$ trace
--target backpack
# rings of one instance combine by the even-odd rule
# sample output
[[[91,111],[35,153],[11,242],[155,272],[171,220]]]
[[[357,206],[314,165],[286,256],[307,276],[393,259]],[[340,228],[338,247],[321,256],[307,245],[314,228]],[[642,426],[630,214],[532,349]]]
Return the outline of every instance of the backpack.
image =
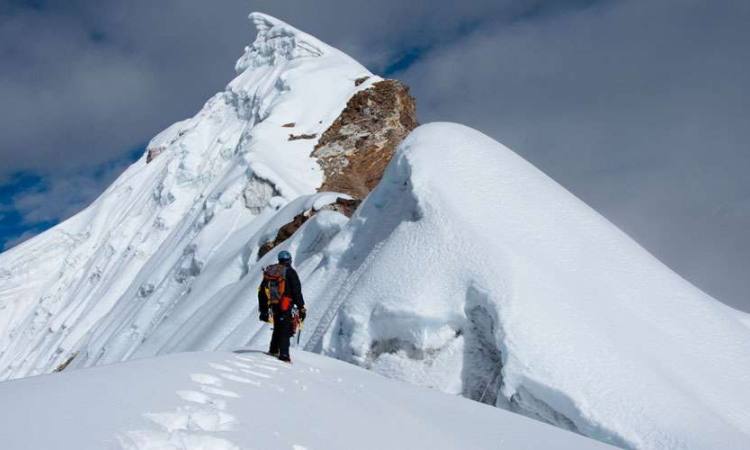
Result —
[[[284,312],[288,311],[291,307],[292,300],[286,293],[286,277],[287,267],[281,264],[276,264],[266,267],[263,271],[263,275],[266,287],[265,288],[266,297],[268,298],[269,305],[278,305],[279,311]]]

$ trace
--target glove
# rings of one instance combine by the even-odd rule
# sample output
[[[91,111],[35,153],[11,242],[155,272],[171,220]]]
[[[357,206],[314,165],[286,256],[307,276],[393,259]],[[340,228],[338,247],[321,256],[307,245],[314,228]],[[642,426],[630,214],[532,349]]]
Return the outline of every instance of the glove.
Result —
[[[269,322],[269,315],[267,311],[264,311],[260,313],[259,320],[262,322]]]
[[[306,317],[306,308],[302,307],[303,308],[300,308],[298,313],[299,319],[300,321],[304,321]]]

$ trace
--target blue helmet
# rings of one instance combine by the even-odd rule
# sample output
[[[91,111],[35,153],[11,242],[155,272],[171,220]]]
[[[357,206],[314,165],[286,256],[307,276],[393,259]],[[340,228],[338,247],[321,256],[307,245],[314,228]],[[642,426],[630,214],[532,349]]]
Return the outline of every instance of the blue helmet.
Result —
[[[278,253],[278,261],[282,263],[286,263],[289,262],[289,264],[292,260],[292,256],[288,251],[284,250]]]

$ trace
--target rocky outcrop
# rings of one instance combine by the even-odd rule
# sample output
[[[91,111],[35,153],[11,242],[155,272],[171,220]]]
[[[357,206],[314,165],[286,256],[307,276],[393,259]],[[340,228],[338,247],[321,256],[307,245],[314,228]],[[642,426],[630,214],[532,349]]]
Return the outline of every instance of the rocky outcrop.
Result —
[[[148,148],[147,151],[147,155],[146,162],[147,164],[154,160],[155,158],[165,150],[165,148],[161,147],[155,147],[153,148]]]
[[[67,359],[56,367],[53,371],[54,372],[61,372],[67,368],[74,359],[78,356],[79,352],[77,351],[73,353],[67,358]]]
[[[300,140],[305,139],[315,139],[318,135],[314,133],[306,134],[305,133],[297,135],[293,134],[289,134],[288,139],[288,141]]]
[[[274,240],[267,242],[260,246],[258,253],[258,260],[267,253],[293,235],[314,213],[310,211],[306,211],[295,216],[292,221],[286,224],[279,229]]]
[[[178,140],[187,133],[195,126],[195,122],[191,119],[187,119],[176,123],[160,133],[149,142],[146,151],[146,162],[147,164],[151,162],[168,148],[174,144]]]
[[[321,137],[312,154],[323,168],[325,180],[319,191],[343,192],[357,198],[364,198],[379,181],[396,148],[406,135],[418,125],[416,117],[416,106],[407,86],[396,80],[384,80],[375,83],[370,87],[354,94],[340,115]]]
[[[375,83],[351,97],[341,114],[322,135],[312,153],[324,170],[325,179],[319,191],[341,192],[350,195],[352,199],[340,197],[334,202],[320,209],[337,211],[350,218],[363,199],[380,180],[397,147],[407,134],[417,126],[415,100],[410,96],[408,87],[397,80],[384,80]],[[302,225],[320,210],[310,209],[299,214],[279,229],[274,239],[261,245],[258,251],[259,259],[294,234]],[[313,134],[289,135],[289,140],[316,138]],[[369,77],[362,77],[355,80],[355,86],[366,82]],[[296,125],[291,122],[281,126],[290,128]]]
[[[323,207],[319,210],[329,210],[333,211],[338,212],[350,218],[351,218],[354,213],[360,204],[361,204],[362,200],[358,199],[347,199],[342,197],[338,197],[336,201]]]

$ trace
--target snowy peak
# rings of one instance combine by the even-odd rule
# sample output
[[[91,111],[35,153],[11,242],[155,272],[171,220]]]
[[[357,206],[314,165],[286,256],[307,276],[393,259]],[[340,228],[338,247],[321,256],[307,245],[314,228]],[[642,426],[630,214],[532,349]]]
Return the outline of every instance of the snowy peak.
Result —
[[[270,16],[251,14],[259,35],[236,64],[240,74],[193,117],[169,127],[151,141],[146,155],[126,170],[91,206],[67,221],[0,256],[0,380],[131,360],[186,351],[267,347],[271,328],[259,320],[255,295],[263,270],[281,249],[291,252],[303,285],[308,314],[299,345],[407,381],[482,401],[623,447],[637,449],[746,449],[750,430],[748,377],[750,331],[734,313],[681,279],[599,215],[509,149],[472,129],[453,124],[429,124],[416,129],[415,106],[404,85],[375,76],[349,56]],[[156,365],[150,376],[118,378],[176,385]],[[364,200],[352,216],[329,204],[357,205],[355,200],[338,201],[341,191]],[[359,410],[341,406],[334,420]],[[414,447],[407,445],[381,445],[374,448]],[[551,448],[531,442],[526,448]]]
[[[256,241],[279,230],[272,219],[291,201],[316,192],[325,179],[317,160],[311,156],[319,137],[335,121],[353,95],[380,80],[352,58],[285,23],[261,14],[252,14],[259,35],[239,64],[245,68],[226,88],[209,99],[195,117],[176,123],[150,141],[145,155],[126,170],[93,204],[71,219],[0,256],[0,380],[48,372],[71,359],[71,368],[127,359],[145,343],[155,345],[145,353],[162,352],[170,331],[163,334],[165,342],[154,336],[179,309],[189,315],[204,306],[215,308],[217,299],[233,300],[219,292],[255,269]],[[229,328],[209,321],[207,332],[222,337],[206,340],[206,333],[185,342],[190,350],[220,343]],[[245,297],[237,297],[237,306],[246,310],[239,317],[249,318],[251,305]],[[242,343],[248,338],[238,334],[231,347]],[[184,315],[174,322],[183,326]],[[296,211],[281,226],[300,212]]]
[[[251,46],[246,47],[243,56],[237,61],[235,69],[239,74],[248,69],[266,65],[276,65],[280,60],[287,61],[302,57],[316,57],[321,56],[328,51],[330,47],[313,37],[271,16],[253,11],[249,16],[257,31],[256,39]]]

